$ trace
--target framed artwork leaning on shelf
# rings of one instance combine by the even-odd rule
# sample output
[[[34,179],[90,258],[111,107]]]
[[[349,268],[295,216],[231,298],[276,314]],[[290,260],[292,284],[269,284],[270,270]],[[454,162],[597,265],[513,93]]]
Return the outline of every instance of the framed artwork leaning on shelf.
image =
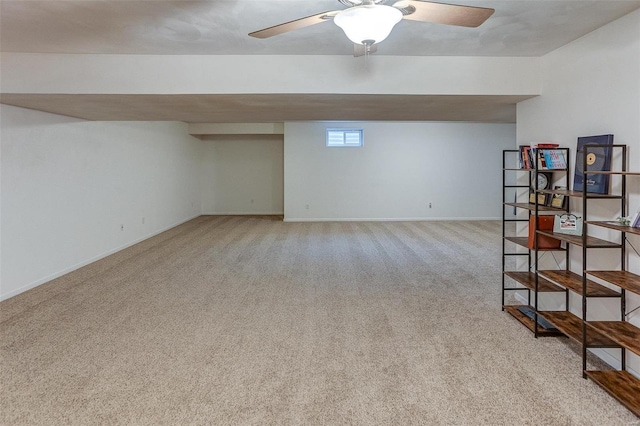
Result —
[[[584,157],[585,145],[591,145],[595,144],[604,146],[592,147],[587,147],[586,163],[587,171],[611,171],[611,160],[613,148],[605,145],[613,145],[613,134],[607,134],[605,135],[579,137],[577,143],[576,159],[573,189],[575,191],[583,191],[583,186],[586,185],[586,192],[590,193],[605,194],[609,194],[609,175],[587,175],[586,180],[583,169],[585,161]]]
[[[552,207],[557,208],[565,210],[567,209],[569,198],[562,194],[554,194],[550,197],[549,206]],[[566,187],[562,186],[555,186],[554,189],[557,190],[566,190]]]

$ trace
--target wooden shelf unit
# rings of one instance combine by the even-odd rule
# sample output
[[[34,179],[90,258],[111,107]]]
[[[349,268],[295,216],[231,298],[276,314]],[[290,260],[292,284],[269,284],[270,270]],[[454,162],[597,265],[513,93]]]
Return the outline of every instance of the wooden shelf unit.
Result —
[[[529,271],[504,271],[505,253],[503,249],[503,308],[534,333],[535,337],[561,334],[580,344],[582,350],[583,376],[594,381],[640,418],[640,379],[626,371],[626,350],[640,356],[640,328],[626,321],[626,291],[640,295],[640,275],[628,271],[626,247],[627,241],[626,235],[640,235],[640,229],[622,225],[615,221],[588,220],[588,205],[591,200],[613,200],[620,203],[618,210],[619,216],[626,216],[627,185],[625,179],[640,177],[640,172],[626,171],[627,157],[627,147],[623,145],[604,145],[612,150],[621,150],[621,155],[613,156],[622,166],[620,171],[593,172],[588,170],[586,162],[589,150],[598,146],[586,145],[583,157],[584,178],[591,174],[610,175],[619,175],[620,191],[610,194],[588,193],[584,187],[582,191],[563,189],[538,189],[536,180],[534,192],[544,194],[556,194],[580,200],[584,220],[583,235],[578,236],[543,230],[535,231],[536,241],[540,235],[560,240],[566,256],[564,270],[559,265],[557,270],[538,270],[539,261],[543,251],[557,251],[553,250],[527,250]],[[519,306],[504,306],[504,282],[506,276],[528,290],[529,304],[536,314],[557,329],[550,333],[530,318],[518,310]],[[619,350],[621,354],[622,367],[620,371],[587,371],[587,348],[603,348]],[[620,298],[620,321],[587,321],[587,301],[592,298]],[[620,252],[621,267],[617,270],[590,270],[589,249],[610,249]],[[564,289],[566,299],[564,311],[542,311],[538,309],[538,294],[542,292],[561,293],[558,288]],[[526,211],[537,218],[540,213],[555,213],[570,212],[570,206],[565,210],[525,203],[511,202],[503,198],[503,210],[507,206]],[[592,235],[593,226],[621,232],[618,242],[597,238]],[[528,237],[505,235],[503,226],[503,246],[509,242],[522,247],[528,247]],[[574,246],[582,249],[582,260],[574,268],[578,273],[571,271],[569,252]],[[582,305],[582,316],[569,312],[570,296],[580,298]],[[566,174],[567,189],[570,172],[567,167]],[[533,168],[529,173],[538,173]]]
[[[640,380],[626,371],[585,371],[586,375],[606,391],[634,414],[640,418]]]
[[[557,233],[549,231],[537,230],[538,234],[555,238],[561,241],[567,242],[573,245],[581,247],[592,248],[620,248],[623,246],[619,243],[616,243],[601,239],[589,236],[586,237],[586,244],[585,239],[581,236],[567,234]]]
[[[539,314],[565,335],[575,342],[582,344],[583,323],[582,319],[568,311],[538,311]],[[589,347],[608,348],[619,348],[620,345],[595,329],[587,330],[587,342]]]
[[[582,276],[571,271],[565,270],[538,270],[537,272],[539,276],[556,283],[582,296],[583,295],[582,280]],[[588,279],[587,284],[587,297],[620,297],[620,293],[596,282]]]
[[[527,305],[507,305],[502,307],[512,316],[533,333],[535,329],[534,321],[519,310],[520,307],[527,307]],[[539,327],[538,334],[540,336],[561,336],[564,334],[556,330],[546,330]],[[528,306],[532,309],[534,307]]]
[[[613,221],[588,221],[588,200],[594,198],[605,198],[600,196],[594,196],[583,191],[583,209],[584,225],[583,248],[583,290],[588,291],[589,282],[591,277],[620,288],[620,321],[587,321],[587,306],[583,301],[583,347],[582,351],[583,371],[583,376],[592,380],[600,386],[636,415],[640,417],[640,380],[626,371],[626,350],[640,356],[640,328],[626,321],[626,291],[640,295],[640,276],[627,270],[629,260],[626,254],[626,234],[640,235],[640,228],[632,228]],[[589,261],[588,248],[594,247],[593,242],[588,234],[591,227],[599,227],[620,232],[620,239],[621,267],[617,270],[589,270]],[[593,347],[588,336],[592,331],[596,331],[620,346],[621,360],[621,371],[587,371],[587,347]],[[586,145],[584,155],[585,180],[590,175],[619,175],[621,187],[620,194],[621,205],[619,211],[621,217],[626,216],[626,199],[628,195],[627,178],[640,176],[639,172],[630,172],[626,170],[627,158],[627,147],[623,145],[612,145],[612,150],[621,149],[621,170],[616,171],[592,172],[586,170],[586,159],[590,146]]]
[[[535,290],[535,273],[528,271],[504,271],[503,273],[508,277],[530,290]],[[543,292],[564,292],[565,289],[555,284],[550,281],[540,277],[538,277],[538,291]]]

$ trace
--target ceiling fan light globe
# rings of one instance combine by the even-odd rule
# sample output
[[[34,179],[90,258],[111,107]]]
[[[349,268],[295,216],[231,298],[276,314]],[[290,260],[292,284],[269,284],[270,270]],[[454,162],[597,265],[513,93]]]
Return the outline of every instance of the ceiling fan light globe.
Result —
[[[403,17],[402,12],[394,7],[382,5],[364,5],[354,7],[341,11],[334,17],[334,21],[345,33],[348,38],[353,42],[357,44],[364,44],[365,41],[371,41],[378,43],[386,39],[394,27]]]

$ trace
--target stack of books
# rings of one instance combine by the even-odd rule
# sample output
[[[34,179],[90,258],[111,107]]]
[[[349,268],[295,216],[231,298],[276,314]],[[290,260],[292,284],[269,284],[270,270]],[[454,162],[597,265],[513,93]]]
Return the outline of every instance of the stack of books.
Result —
[[[537,161],[537,168],[540,170],[564,170],[567,168],[567,164],[564,150],[558,148],[560,144],[552,143],[539,143],[532,146],[526,145],[520,145],[519,167],[523,169],[534,169]]]

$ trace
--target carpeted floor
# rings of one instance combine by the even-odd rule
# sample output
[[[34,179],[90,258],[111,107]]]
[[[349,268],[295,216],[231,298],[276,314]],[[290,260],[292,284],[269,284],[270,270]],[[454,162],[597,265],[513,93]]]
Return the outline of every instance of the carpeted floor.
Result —
[[[224,425],[266,424],[521,425],[637,425],[639,420],[593,383],[582,379],[578,350],[562,338],[536,338],[500,309],[500,224],[496,222],[286,223],[268,218],[204,216],[0,304],[0,423],[5,424],[201,424]]]

